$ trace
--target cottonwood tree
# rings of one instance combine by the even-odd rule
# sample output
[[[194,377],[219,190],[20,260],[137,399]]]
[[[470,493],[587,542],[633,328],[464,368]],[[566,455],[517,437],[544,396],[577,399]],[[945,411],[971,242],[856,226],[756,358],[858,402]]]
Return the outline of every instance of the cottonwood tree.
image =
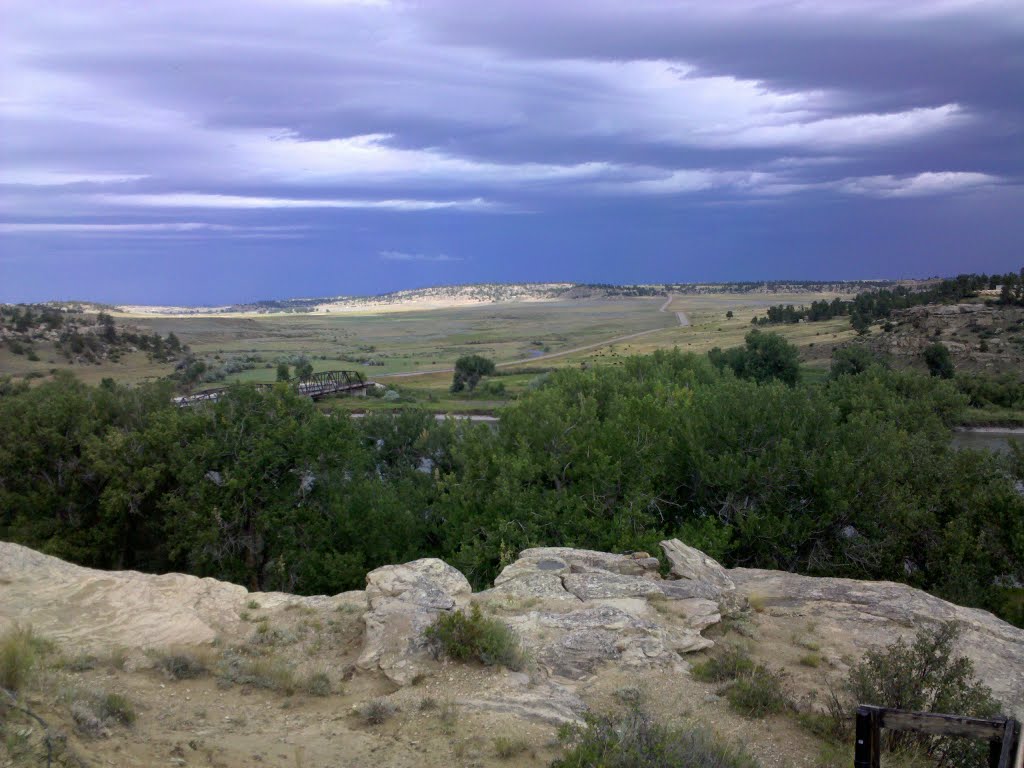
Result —
[[[460,358],[456,361],[451,392],[459,392],[464,390],[473,391],[482,377],[493,374],[495,370],[495,362],[480,355],[467,355]]]

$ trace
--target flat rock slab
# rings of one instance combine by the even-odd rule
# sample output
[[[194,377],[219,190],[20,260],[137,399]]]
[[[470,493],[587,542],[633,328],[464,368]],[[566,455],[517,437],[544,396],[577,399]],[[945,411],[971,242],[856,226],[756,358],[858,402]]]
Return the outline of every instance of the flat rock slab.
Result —
[[[180,645],[209,645],[218,635],[245,628],[240,616],[248,601],[257,600],[265,609],[292,604],[327,610],[352,600],[352,592],[332,597],[305,597],[275,593],[251,593],[243,587],[214,579],[178,574],[151,575],[133,571],[102,571],[81,567],[12,543],[0,542],[0,631],[13,624],[31,625],[40,634],[77,650],[89,652],[119,646],[130,649],[161,648]]]
[[[792,622],[794,617],[814,618],[820,635],[827,636],[829,645],[844,649],[856,659],[871,648],[887,646],[901,636],[910,641],[918,628],[952,620],[961,623],[962,634],[957,651],[972,660],[976,674],[993,692],[996,697],[1019,717],[1024,717],[1024,630],[1010,625],[986,611],[958,606],[906,585],[890,582],[872,582],[838,578],[814,577],[761,569],[732,569],[727,572],[737,586],[737,591],[747,597],[755,596],[767,621]]]

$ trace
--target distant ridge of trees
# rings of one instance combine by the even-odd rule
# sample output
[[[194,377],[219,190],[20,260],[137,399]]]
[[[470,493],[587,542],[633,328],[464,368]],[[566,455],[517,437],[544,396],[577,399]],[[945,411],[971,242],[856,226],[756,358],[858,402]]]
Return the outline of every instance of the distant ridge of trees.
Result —
[[[496,283],[462,284],[402,290],[367,296],[336,296],[262,300],[218,308],[226,312],[249,311],[273,313],[307,312],[325,304],[338,303],[357,305],[380,304],[399,304],[410,301],[429,299],[460,299],[495,302],[529,299],[565,300],[601,297],[654,297],[668,294],[695,295],[718,293],[733,293],[816,292],[833,291],[853,294],[859,291],[900,284],[895,281],[881,280],[826,281],[790,280],[763,280],[728,282],[667,282],[643,284],[581,283]]]
[[[1024,268],[1020,273],[994,274],[964,274],[916,289],[901,285],[874,289],[860,293],[850,300],[838,298],[828,301],[814,301],[809,306],[788,304],[769,306],[764,316],[752,318],[752,324],[764,325],[822,321],[841,316],[849,316],[853,328],[860,332],[876,322],[889,318],[894,311],[935,303],[954,303],[977,296],[983,290],[1000,290],[1000,296],[994,302],[1003,305],[1024,305]]]
[[[145,352],[152,361],[164,362],[176,360],[189,350],[173,332],[164,337],[130,326],[119,325],[111,314],[102,310],[93,315],[79,309],[51,304],[31,304],[9,305],[0,305],[0,344],[4,344],[13,352],[34,361],[40,360],[39,352],[52,350],[71,363],[96,363],[104,359],[117,362],[123,354],[136,350]]]

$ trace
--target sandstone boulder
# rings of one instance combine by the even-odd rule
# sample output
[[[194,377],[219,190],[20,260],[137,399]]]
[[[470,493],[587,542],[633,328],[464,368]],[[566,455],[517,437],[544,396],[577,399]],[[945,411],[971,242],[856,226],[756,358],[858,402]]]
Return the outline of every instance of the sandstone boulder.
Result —
[[[517,631],[539,666],[552,675],[578,680],[593,674],[604,663],[613,662],[628,666],[679,665],[680,655],[713,645],[699,633],[709,625],[720,620],[717,604],[718,588],[696,582],[673,582],[662,580],[658,572],[658,560],[644,553],[619,555],[567,548],[534,548],[526,550],[496,578],[494,588],[475,596],[482,602],[496,601],[504,612],[503,618]]]
[[[952,620],[960,623],[962,634],[957,651],[972,660],[976,674],[998,699],[1019,717],[1024,716],[1024,630],[1010,625],[986,611],[958,606],[904,584],[809,576],[759,569],[732,569],[727,572],[742,596],[755,598],[760,611],[759,622],[789,627],[798,623],[813,622],[822,645],[831,649],[834,654],[851,660],[858,659],[869,649],[890,644],[900,636],[910,641],[918,628]]]
[[[365,632],[363,648],[356,665],[362,670],[379,670],[394,682],[405,686],[422,670],[429,659],[429,650],[423,636],[424,631],[440,613],[464,608],[469,604],[472,590],[468,580],[457,570],[437,558],[425,558],[404,564],[384,566],[367,574],[366,598],[369,609],[364,616]]]
[[[724,612],[732,612],[742,607],[737,597],[735,584],[724,567],[712,558],[700,551],[683,543],[678,538],[660,542],[660,546],[671,564],[670,578],[681,580],[700,590],[699,597],[716,600]]]

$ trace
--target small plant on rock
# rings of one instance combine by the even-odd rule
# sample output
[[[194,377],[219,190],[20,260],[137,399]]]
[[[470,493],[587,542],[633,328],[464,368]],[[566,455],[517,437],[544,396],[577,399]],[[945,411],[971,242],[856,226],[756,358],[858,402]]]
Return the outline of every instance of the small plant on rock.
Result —
[[[443,613],[425,630],[425,637],[432,645],[436,654],[460,661],[477,660],[488,666],[500,665],[514,671],[523,669],[527,661],[520,642],[513,631],[503,622],[494,618],[484,616],[478,605],[474,605],[469,613],[458,611]]]

